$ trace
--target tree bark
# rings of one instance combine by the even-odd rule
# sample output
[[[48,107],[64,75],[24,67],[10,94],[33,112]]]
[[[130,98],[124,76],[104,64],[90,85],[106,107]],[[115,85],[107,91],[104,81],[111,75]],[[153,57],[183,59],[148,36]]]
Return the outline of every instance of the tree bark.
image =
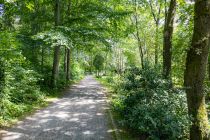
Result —
[[[136,35],[134,35],[137,40],[139,52],[140,56],[142,69],[144,69],[144,56],[143,49],[141,43],[142,45],[139,33],[139,29],[138,24],[139,24],[138,19],[138,13],[137,12],[138,8],[137,1],[135,0],[134,3],[135,1],[134,5],[135,3],[135,10],[134,8],[135,12],[134,17],[135,21],[136,22],[132,24],[135,24],[136,31]]]
[[[58,78],[59,72],[59,68],[60,52],[60,46],[55,46],[54,50],[54,54],[53,67],[52,74],[51,85],[52,87],[56,87],[56,83]],[[60,25],[60,0],[55,0],[55,28]]]
[[[187,99],[189,115],[192,117],[192,124],[190,128],[190,139],[193,140],[207,140],[209,135],[208,132],[209,132],[208,127],[208,119],[207,112],[205,106],[205,99],[204,88],[203,84],[205,76],[208,58],[209,47],[210,39],[209,40],[210,32],[210,0],[196,0],[195,3],[194,29],[194,30],[191,47],[189,49],[188,54],[187,52],[186,68],[184,76],[184,86],[186,87]]]
[[[54,50],[54,57],[53,64],[52,79],[52,84],[51,82],[52,86],[52,87],[56,87],[58,78],[59,71],[59,67],[60,53],[60,46],[56,46]]]
[[[163,44],[163,77],[166,79],[170,78],[171,72],[172,50],[171,51],[172,47],[172,43],[173,29],[173,25],[175,16],[176,8],[176,0],[171,0],[170,3],[170,4],[167,14],[165,14],[166,17],[164,29]]]
[[[68,72],[67,71],[67,48],[65,46],[64,55],[64,73]]]
[[[68,82],[70,79],[70,58],[71,60],[70,55],[70,49],[68,47],[67,52],[67,63],[66,76],[66,81]]]
[[[159,64],[158,63],[158,53],[159,53],[158,49],[158,45],[159,33],[159,23],[156,23],[156,27],[155,40],[155,65]]]
[[[0,57],[0,97],[4,96],[2,95],[3,93],[2,92],[4,88],[5,82],[5,66],[3,60],[2,61]]]
[[[44,72],[44,46],[41,46],[41,72]]]
[[[210,58],[208,61],[208,77],[210,81]]]

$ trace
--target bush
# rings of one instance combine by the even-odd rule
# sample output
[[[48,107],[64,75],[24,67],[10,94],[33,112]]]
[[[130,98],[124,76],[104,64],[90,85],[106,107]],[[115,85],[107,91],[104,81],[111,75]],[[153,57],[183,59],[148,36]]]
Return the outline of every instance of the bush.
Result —
[[[30,64],[22,54],[21,49],[20,51],[21,44],[17,41],[15,33],[10,33],[4,32],[0,34],[0,47],[3,51],[0,52],[1,57],[0,64],[0,127],[16,119],[21,116],[25,113],[31,111],[34,106],[38,106],[43,105],[44,101],[44,93],[40,91],[40,86],[37,84],[40,79],[40,75],[32,68]]]
[[[75,80],[77,80],[81,79],[84,75],[85,72],[84,71],[80,64],[78,62],[74,62],[73,64],[72,62],[71,74],[71,78]]]
[[[115,110],[119,112],[122,117],[122,124],[136,130],[149,136],[150,139],[182,139],[187,138],[188,134],[189,119],[187,113],[187,109],[186,98],[184,92],[180,90],[172,88],[170,82],[162,79],[161,75],[156,72],[156,70],[148,67],[147,69],[132,68],[126,71],[124,75],[118,91],[118,95],[113,101],[113,105]]]

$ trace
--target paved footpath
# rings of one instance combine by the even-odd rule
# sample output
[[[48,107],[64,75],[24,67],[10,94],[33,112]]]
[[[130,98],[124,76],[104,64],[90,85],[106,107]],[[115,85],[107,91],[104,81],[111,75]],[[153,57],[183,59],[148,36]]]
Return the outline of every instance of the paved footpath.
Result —
[[[102,88],[98,82],[91,76],[87,76],[80,83],[73,86],[67,90],[65,96],[58,100],[54,102],[46,108],[39,111],[33,115],[27,118],[12,128],[5,131],[3,135],[2,140],[103,140],[112,140],[113,138],[111,133],[112,131],[108,122],[108,116],[106,112],[107,107],[105,95],[102,92]]]

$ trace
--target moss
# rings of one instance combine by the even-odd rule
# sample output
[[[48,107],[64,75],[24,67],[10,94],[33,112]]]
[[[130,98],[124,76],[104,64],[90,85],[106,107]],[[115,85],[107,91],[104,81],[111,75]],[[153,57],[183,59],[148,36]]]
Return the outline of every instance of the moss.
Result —
[[[200,106],[198,110],[198,114],[197,117],[199,125],[200,128],[202,132],[202,136],[203,138],[207,136],[205,135],[208,135],[209,131],[209,121],[208,120],[206,106],[204,101]]]

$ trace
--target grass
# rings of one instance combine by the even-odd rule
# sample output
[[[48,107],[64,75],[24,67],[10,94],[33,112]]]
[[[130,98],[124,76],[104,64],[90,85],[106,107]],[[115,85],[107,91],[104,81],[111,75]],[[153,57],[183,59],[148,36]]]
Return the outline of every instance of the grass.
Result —
[[[45,107],[47,107],[50,102],[48,102],[45,100],[41,101],[43,102],[37,102],[30,104],[21,104],[17,105],[17,107],[22,108],[24,108],[20,115],[16,116],[17,117],[13,116],[7,116],[7,119],[6,117],[1,120],[0,123],[0,128],[4,128],[11,127],[17,123],[17,122],[22,120],[26,117],[31,115],[36,111]]]

